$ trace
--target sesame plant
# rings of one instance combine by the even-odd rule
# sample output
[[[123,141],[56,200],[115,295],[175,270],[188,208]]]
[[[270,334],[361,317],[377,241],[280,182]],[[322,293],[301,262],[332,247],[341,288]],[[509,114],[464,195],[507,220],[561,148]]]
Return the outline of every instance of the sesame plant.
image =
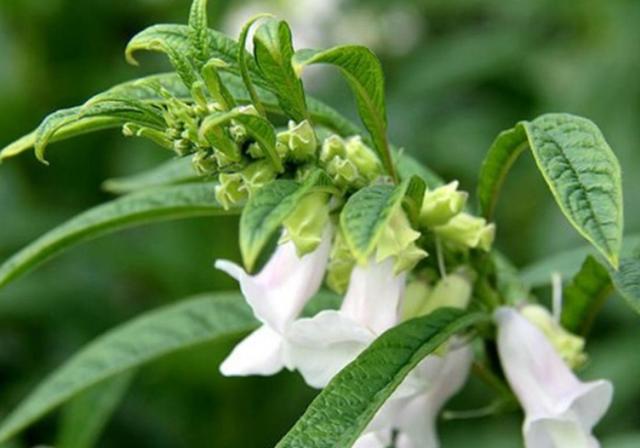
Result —
[[[474,199],[388,141],[382,65],[368,48],[347,44],[324,50],[294,49],[289,24],[265,13],[249,19],[236,40],[207,27],[207,0],[194,0],[187,25],[155,25],[134,36],[126,47],[126,61],[135,64],[139,50],[164,53],[174,70],[121,83],[77,106],[52,113],[34,131],[5,147],[0,154],[2,162],[32,149],[39,160],[46,163],[46,149],[55,142],[91,132],[120,128],[126,137],[143,138],[176,155],[170,161],[135,176],[108,180],[104,187],[119,197],[76,216],[34,241],[0,266],[0,288],[80,242],[134,225],[195,216],[239,215],[239,242],[242,264],[220,259],[214,265],[238,281],[240,292],[206,294],[152,311],[114,328],[95,340],[54,371],[0,422],[0,443],[6,442],[59,406],[84,399],[92,410],[76,416],[88,439],[95,438],[124,393],[135,369],[160,357],[238,333],[246,334],[219,367],[225,376],[272,375],[284,369],[297,371],[318,394],[277,447],[436,447],[438,417],[473,418],[524,411],[522,438],[528,448],[600,446],[592,430],[612,403],[613,385],[605,379],[584,381],[579,378],[587,357],[584,344],[604,302],[615,293],[640,313],[640,261],[629,244],[623,246],[623,207],[620,165],[597,126],[586,118],[555,112],[522,122],[496,136],[481,167]],[[561,212],[588,244],[584,249],[541,262],[521,273],[492,245],[500,233],[493,219],[501,189],[513,163],[528,150]],[[315,64],[334,66],[344,76],[353,94],[362,124],[353,123],[328,105],[306,94],[301,75]],[[462,390],[471,374],[479,378],[493,398],[480,408],[447,409],[447,401]],[[552,300],[534,295],[531,288],[551,284]],[[567,260],[583,262],[578,272],[568,279]]]

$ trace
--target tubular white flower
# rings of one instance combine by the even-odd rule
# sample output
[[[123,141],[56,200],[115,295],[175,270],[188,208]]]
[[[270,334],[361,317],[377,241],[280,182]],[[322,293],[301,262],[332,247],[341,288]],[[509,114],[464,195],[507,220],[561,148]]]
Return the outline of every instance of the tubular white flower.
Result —
[[[348,289],[340,310],[332,310],[322,311],[312,318],[300,319],[293,323],[287,332],[286,359],[288,367],[299,369],[306,382],[313,387],[323,388],[333,376],[350,362],[379,335],[397,323],[399,304],[405,284],[405,274],[394,275],[394,259],[390,257],[379,263],[372,260],[365,266],[357,266],[352,270]]]
[[[515,309],[503,307],[497,310],[494,316],[498,326],[498,349],[502,365],[508,380],[526,414],[523,430],[526,448],[596,448],[601,446],[592,434],[592,429],[603,416],[611,403],[613,388],[610,382],[603,380],[581,382],[564,362],[543,333]]]
[[[284,365],[283,351],[284,343],[284,335],[289,325],[299,314],[309,299],[313,297],[320,287],[327,265],[333,231],[331,225],[327,225],[320,245],[311,253],[298,258],[294,242],[289,241],[279,246],[262,270],[256,276],[249,275],[238,265],[226,260],[217,260],[215,266],[239,281],[242,293],[262,326],[238,344],[220,367],[222,373],[227,376],[256,374],[263,375],[271,375],[282,369]]]

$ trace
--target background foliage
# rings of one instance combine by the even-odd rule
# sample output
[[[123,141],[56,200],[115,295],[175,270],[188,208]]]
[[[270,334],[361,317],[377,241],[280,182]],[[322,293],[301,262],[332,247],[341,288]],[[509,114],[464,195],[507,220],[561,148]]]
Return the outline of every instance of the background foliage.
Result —
[[[237,25],[255,11],[274,11],[291,21],[299,45],[328,45],[349,42],[372,45],[384,62],[391,140],[428,164],[446,178],[460,178],[463,189],[472,189],[483,156],[497,132],[544,112],[561,111],[587,116],[599,125],[622,163],[624,178],[627,234],[640,230],[638,177],[632,167],[640,166],[640,80],[637,75],[640,68],[640,4],[634,0],[588,1],[410,0],[391,2],[322,1],[324,11],[311,13],[300,2],[211,2],[212,26],[237,34]],[[0,292],[0,415],[5,415],[41,378],[88,341],[110,327],[148,309],[199,292],[235,288],[235,284],[211,267],[214,257],[239,258],[235,218],[221,217],[169,223],[125,232],[84,245]],[[33,128],[48,111],[82,102],[89,94],[164,65],[163,59],[148,57],[142,69],[125,65],[122,56],[123,45],[136,31],[156,22],[184,22],[188,1],[153,0],[73,2],[69,0],[6,0],[0,3],[0,142],[4,144]],[[98,446],[184,447],[191,446],[271,447],[294,422],[314,394],[297,375],[282,374],[272,378],[222,379],[216,368],[235,340],[170,356],[148,366],[133,381]],[[110,197],[99,189],[105,178],[135,172],[167,156],[143,140],[126,140],[114,131],[57,144],[47,155],[52,167],[46,168],[28,156],[0,165],[0,258],[5,259],[35,237],[75,214]],[[616,386],[615,402],[599,429],[605,447],[639,446],[640,441],[640,384],[631,373],[640,370],[637,348],[639,321],[618,301],[611,301],[597,322],[585,377],[610,377]],[[499,248],[521,266],[544,256],[583,244],[562,219],[529,156],[523,157],[508,180],[498,212]],[[510,447],[517,438],[519,418],[515,415],[442,425],[444,447],[468,446],[470,436],[478,446]],[[344,83],[330,71],[312,69],[307,85],[339,110],[356,112]],[[57,413],[26,432],[19,447],[54,442]],[[483,402],[472,381],[463,400],[454,400],[451,409]]]

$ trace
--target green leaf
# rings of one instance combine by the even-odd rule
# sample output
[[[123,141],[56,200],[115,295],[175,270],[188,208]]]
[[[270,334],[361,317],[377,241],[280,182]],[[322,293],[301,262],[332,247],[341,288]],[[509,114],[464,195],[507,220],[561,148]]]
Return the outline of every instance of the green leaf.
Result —
[[[294,60],[295,71],[300,74],[306,65],[321,63],[329,64],[337,66],[345,77],[354,93],[360,116],[364,125],[370,133],[373,144],[390,175],[394,178],[396,177],[395,170],[387,138],[387,123],[384,93],[384,74],[379,59],[367,48],[362,46],[346,45],[321,51],[315,50],[302,50],[296,53]]]
[[[623,230],[623,205],[620,167],[616,158],[597,126],[587,119],[568,114],[546,114],[530,122],[520,122],[514,129],[502,133],[492,146],[481,170],[478,193],[485,216],[491,216],[500,187],[509,168],[518,154],[527,146],[531,149],[537,165],[562,212],[578,232],[603,254],[612,266],[618,266]]]
[[[247,202],[240,219],[240,248],[245,265],[248,271],[252,271],[260,254],[271,238],[280,227],[282,223],[295,209],[301,199],[308,193],[318,188],[327,188],[331,186],[331,180],[322,170],[318,170],[307,178],[305,182],[301,184],[293,180],[279,179],[268,184],[261,189]]]
[[[238,55],[237,59],[242,79],[249,95],[252,103],[260,115],[265,115],[265,110],[257,93],[249,72],[248,59],[248,55],[246,49],[246,42],[251,28],[258,20],[268,17],[273,17],[269,14],[258,14],[247,21],[242,27],[238,41]]]
[[[0,443],[8,439],[56,407],[90,387],[133,368],[138,367],[162,356],[215,340],[220,337],[253,329],[257,324],[240,294],[208,294],[149,312],[111,330],[91,343],[67,361],[46,379],[0,424]]]
[[[591,328],[596,316],[613,291],[613,286],[608,271],[593,256],[588,256],[579,271],[564,289],[562,306],[561,323],[564,328],[574,333],[586,336]]]
[[[373,251],[384,229],[393,214],[402,204],[408,192],[416,193],[419,189],[418,184],[422,183],[422,196],[424,192],[424,183],[415,176],[399,185],[382,184],[365,187],[351,196],[345,205],[340,216],[340,224],[346,241],[356,258],[362,263],[366,263],[368,258]],[[419,212],[422,198],[415,195],[413,200]]]
[[[466,312],[456,309],[442,308],[429,315],[408,321],[386,332],[375,341],[355,360],[336,375],[326,388],[318,395],[295,425],[278,444],[276,448],[321,448],[350,447],[355,441],[380,408],[402,381],[419,362],[455,334],[486,318],[483,314]]]
[[[209,60],[210,56],[210,36],[208,27],[207,6],[208,0],[193,0],[191,7],[189,19],[190,38],[190,42],[192,49],[192,56],[201,66]]]
[[[308,114],[302,83],[294,71],[292,64],[292,60],[294,53],[290,28],[286,22],[274,19],[266,19],[257,29],[254,35],[254,45],[255,59],[262,75],[268,82],[271,89],[276,95],[283,111],[292,119],[299,122],[307,118]]]
[[[622,258],[619,268],[616,272],[610,269],[611,276],[616,289],[625,300],[636,312],[640,313],[640,256],[636,253],[634,256]]]
[[[482,213],[487,220],[492,220],[496,205],[499,193],[510,169],[521,153],[528,148],[528,144],[524,126],[518,123],[514,128],[501,132],[492,144],[482,164],[479,177],[478,186],[478,196]]]
[[[163,163],[148,170],[128,176],[119,178],[107,179],[102,186],[105,191],[117,194],[126,194],[148,189],[171,185],[197,181],[202,177],[195,171],[192,161],[188,156],[181,158],[173,158]]]
[[[133,376],[132,372],[126,372],[88,388],[76,397],[65,406],[55,446],[59,448],[90,448],[94,446],[113,413],[124,397]]]
[[[145,191],[122,197],[88,210],[50,231],[20,251],[0,266],[0,288],[39,264],[78,243],[121,229],[146,223],[197,216],[220,215],[239,212],[235,210],[226,211],[215,201],[215,185],[210,183],[179,185]]]
[[[434,172],[415,158],[405,152],[401,153],[399,151],[395,151],[394,157],[396,161],[397,169],[401,182],[414,176],[416,176],[422,179],[430,189],[435,188],[444,184],[443,180]]]
[[[276,136],[274,128],[268,120],[260,116],[242,112],[241,110],[236,109],[229,112],[209,115],[202,123],[200,129],[200,133],[205,139],[208,135],[212,135],[210,131],[221,126],[233,120],[237,121],[245,127],[247,132],[260,146],[271,162],[276,171],[283,172],[282,164],[276,150]]]

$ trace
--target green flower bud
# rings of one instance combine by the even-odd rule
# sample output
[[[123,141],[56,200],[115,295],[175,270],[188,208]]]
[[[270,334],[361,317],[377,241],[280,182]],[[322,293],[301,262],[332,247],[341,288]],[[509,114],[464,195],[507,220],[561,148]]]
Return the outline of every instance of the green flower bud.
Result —
[[[422,315],[421,310],[423,308],[432,289],[430,287],[425,281],[419,280],[411,281],[406,285],[404,297],[402,302],[401,317],[402,320],[408,320]]]
[[[125,123],[122,129],[123,135],[127,137],[144,137],[165,148],[169,149],[173,149],[173,142],[168,138],[164,132],[154,129],[138,125],[134,123]]]
[[[473,216],[463,212],[455,216],[444,225],[435,227],[434,230],[437,235],[441,237],[444,241],[454,245],[470,248],[479,248],[486,251],[490,251],[495,235],[495,224],[487,224],[485,219]]]
[[[252,196],[255,192],[274,179],[277,174],[270,162],[265,160],[260,160],[247,165],[240,173],[243,183],[242,189],[246,191],[249,196]]]
[[[539,305],[526,305],[520,311],[522,315],[539,329],[551,343],[564,361],[572,368],[576,368],[582,366],[588,358],[584,352],[584,347],[585,343],[584,339],[569,332],[558,324],[553,318],[547,309]]]
[[[376,261],[379,262],[391,256],[395,257],[394,272],[397,274],[401,272],[410,270],[423,258],[427,256],[426,252],[418,247],[414,242],[422,235],[412,228],[404,211],[399,207],[391,216],[389,222],[385,227],[377,244],[375,253]]]
[[[424,198],[419,220],[421,225],[427,227],[433,227],[446,224],[452,218],[463,210],[468,196],[466,192],[457,191],[458,184],[457,180],[430,191],[425,192]]]
[[[320,160],[327,172],[333,179],[335,184],[341,189],[358,188],[364,187],[379,176],[382,172],[382,168],[376,156],[371,149],[364,145],[360,137],[356,136],[345,140],[336,135],[332,135],[324,140],[320,154]]]
[[[436,285],[421,307],[418,315],[425,315],[430,313],[441,307],[450,307],[462,309],[467,308],[471,299],[473,275],[469,270],[460,270],[459,271],[448,275],[442,278]]]
[[[329,162],[325,167],[327,172],[333,179],[338,188],[347,189],[350,185],[362,187],[366,185],[366,184],[360,176],[357,167],[349,160],[336,157]]]
[[[315,250],[322,240],[323,234],[330,218],[329,211],[329,194],[322,192],[313,192],[305,196],[298,204],[293,212],[283,221],[283,225],[286,230],[286,239],[294,242],[298,256],[302,256]]]
[[[216,199],[223,207],[226,210],[233,206],[244,202],[248,197],[248,193],[243,184],[243,179],[241,173],[221,173],[219,176],[219,184],[215,190],[215,195]]]
[[[339,158],[343,159],[346,158],[346,148],[345,143],[343,139],[337,135],[331,135],[323,141],[323,142],[320,154],[320,158],[321,162],[327,163],[335,158]]]
[[[355,136],[348,139],[346,143],[346,157],[356,165],[361,176],[363,177],[368,181],[374,180],[382,174],[382,167],[375,153],[367,146],[363,143],[360,136]]]
[[[315,132],[309,121],[305,120],[297,124],[293,121],[289,121],[288,126],[288,130],[278,133],[277,138],[278,142],[285,145],[290,159],[296,162],[303,162],[308,161],[314,158],[318,144]]]
[[[195,169],[199,174],[203,175],[207,175],[215,173],[218,171],[218,164],[215,156],[212,152],[206,151],[197,151],[192,158],[192,164]]]
[[[340,294],[345,293],[350,280],[350,276],[356,261],[340,230],[338,230],[335,237],[331,250],[329,262],[327,268],[327,275],[326,280],[328,287]]]

